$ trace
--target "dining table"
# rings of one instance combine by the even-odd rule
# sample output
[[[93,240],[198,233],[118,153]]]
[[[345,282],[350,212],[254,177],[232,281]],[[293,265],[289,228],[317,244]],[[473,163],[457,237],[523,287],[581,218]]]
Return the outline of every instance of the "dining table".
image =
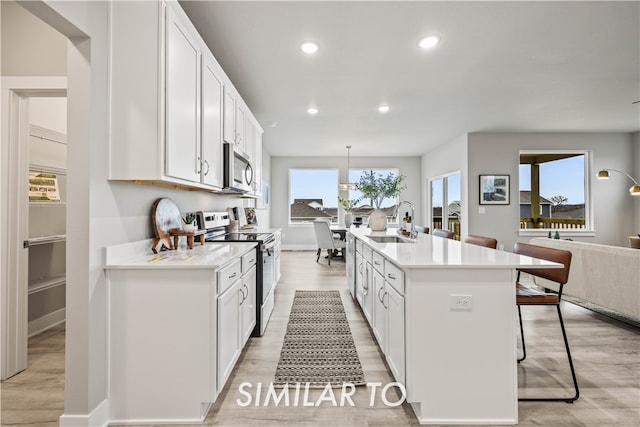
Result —
[[[330,229],[334,234],[338,234],[341,241],[346,239],[347,229],[344,225],[335,224],[331,224],[333,225],[330,225]]]

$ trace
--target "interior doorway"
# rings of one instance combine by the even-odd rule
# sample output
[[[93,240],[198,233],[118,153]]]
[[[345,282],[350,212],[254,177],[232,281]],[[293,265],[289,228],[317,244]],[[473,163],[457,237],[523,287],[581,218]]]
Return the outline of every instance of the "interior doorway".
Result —
[[[2,209],[0,216],[3,238],[0,248],[0,261],[2,305],[1,351],[0,378],[4,380],[27,368],[28,337],[65,321],[66,221],[66,180],[67,80],[66,71],[68,38],[15,2],[10,1],[1,3],[2,33],[2,143],[0,155],[2,170],[0,176]],[[33,189],[30,201],[29,188]]]
[[[5,197],[9,200],[8,229],[13,230],[7,237],[9,242],[7,270],[9,278],[3,285],[5,320],[3,330],[2,380],[28,369],[28,338],[65,321],[66,214],[66,89],[60,88],[10,90],[9,94],[11,123],[7,150],[10,154],[9,165],[7,172],[8,191]]]

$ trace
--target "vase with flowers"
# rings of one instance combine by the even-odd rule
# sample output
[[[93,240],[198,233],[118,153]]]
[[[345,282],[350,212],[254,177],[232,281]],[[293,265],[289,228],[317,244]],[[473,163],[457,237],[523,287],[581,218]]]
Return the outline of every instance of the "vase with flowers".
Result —
[[[345,225],[348,229],[352,225],[353,221],[353,215],[352,211],[361,200],[360,198],[352,200],[338,196],[338,200],[342,206],[345,213],[344,218]]]
[[[362,174],[358,184],[358,190],[363,194],[364,198],[371,200],[371,205],[375,207],[374,211],[370,214],[368,223],[369,227],[372,231],[386,231],[387,219],[386,213],[381,208],[381,204],[385,199],[397,197],[407,187],[403,183],[406,177],[403,175],[397,175],[390,173],[384,176],[371,170]]]

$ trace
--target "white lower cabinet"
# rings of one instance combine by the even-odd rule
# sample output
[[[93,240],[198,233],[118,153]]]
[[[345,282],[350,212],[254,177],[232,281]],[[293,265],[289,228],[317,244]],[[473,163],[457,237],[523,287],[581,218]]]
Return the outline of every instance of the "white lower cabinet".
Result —
[[[356,239],[354,253],[347,253],[347,257],[352,257],[355,264],[355,295],[379,345],[397,382],[405,383],[405,319],[404,272],[381,254],[373,250]]]
[[[243,274],[242,279],[242,286],[241,290],[243,299],[240,303],[241,317],[240,327],[241,335],[241,347],[245,347],[244,346],[250,337],[256,323],[256,268],[254,264],[249,271]]]
[[[374,334],[383,353],[386,353],[386,335],[387,312],[384,300],[386,292],[384,278],[381,273],[374,269],[372,279],[373,285],[373,316],[372,321],[370,321]]]
[[[347,249],[346,264],[346,272],[348,288],[352,297],[352,298],[356,298],[355,283],[355,271],[354,267],[355,261],[355,240],[352,235],[348,234],[347,236],[346,251]]]
[[[218,313],[218,360],[217,391],[221,392],[255,326],[256,320],[256,260],[255,251],[251,251],[238,260],[218,272],[218,301],[217,305]]]
[[[373,270],[370,262],[363,259],[363,289],[362,308],[365,316],[371,325],[373,319],[374,301],[373,276]]]
[[[355,296],[357,301],[362,308],[363,305],[363,285],[364,269],[363,260],[362,256],[360,252],[356,252],[354,256],[355,258]]]
[[[233,368],[241,352],[240,339],[240,304],[243,299],[241,290],[242,286],[242,282],[239,277],[235,283],[221,295],[218,298],[218,378],[218,383],[217,388],[220,393]]]
[[[405,383],[405,297],[387,283],[385,283],[386,291],[386,318],[387,322],[386,347],[386,358],[389,366],[394,376],[398,382]]]

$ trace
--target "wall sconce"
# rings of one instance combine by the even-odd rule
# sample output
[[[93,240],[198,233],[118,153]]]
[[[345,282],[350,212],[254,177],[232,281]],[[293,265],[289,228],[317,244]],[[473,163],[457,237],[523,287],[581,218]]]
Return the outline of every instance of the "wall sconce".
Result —
[[[636,180],[630,175],[622,171],[614,169],[601,169],[597,174],[597,179],[609,179],[610,175],[610,170],[615,172],[620,173],[628,177],[634,184],[629,188],[629,193],[633,196],[640,196],[640,186]]]

